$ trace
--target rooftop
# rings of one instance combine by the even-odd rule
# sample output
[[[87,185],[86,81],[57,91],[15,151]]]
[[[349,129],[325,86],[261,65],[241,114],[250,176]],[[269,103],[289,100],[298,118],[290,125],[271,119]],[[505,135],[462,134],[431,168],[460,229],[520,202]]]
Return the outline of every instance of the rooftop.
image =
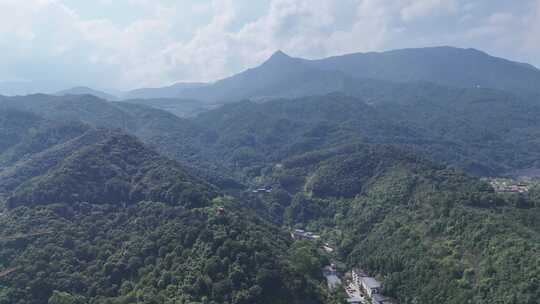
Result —
[[[373,289],[374,288],[379,288],[381,287],[381,283],[376,280],[375,278],[369,277],[361,277],[361,279],[360,280],[364,282],[366,286]]]
[[[362,303],[363,301],[363,299],[359,297],[351,297],[353,298],[348,298],[347,301],[349,303]]]

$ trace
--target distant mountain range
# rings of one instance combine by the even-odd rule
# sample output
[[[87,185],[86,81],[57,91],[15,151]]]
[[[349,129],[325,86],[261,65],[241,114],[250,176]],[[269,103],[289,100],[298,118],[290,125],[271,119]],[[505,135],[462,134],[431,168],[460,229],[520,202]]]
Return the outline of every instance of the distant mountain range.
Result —
[[[281,51],[274,53],[269,59],[259,66],[208,85],[182,89],[176,97],[199,100],[212,103],[224,103],[246,99],[262,100],[278,97],[294,98],[343,91],[351,80],[368,79],[399,83],[416,82],[429,82],[441,85],[465,88],[491,88],[523,94],[540,94],[540,70],[531,65],[494,57],[477,50],[446,47],[407,49],[384,52],[358,53],[316,60],[309,60],[291,57]]]
[[[399,83],[428,82],[446,86],[466,88],[487,88],[503,90],[524,95],[540,94],[540,70],[531,65],[494,57],[478,50],[449,47],[432,47],[428,48],[404,49],[384,52],[357,53],[315,60],[310,60],[291,57],[281,51],[277,51],[266,61],[260,65],[230,77],[219,80],[213,83],[181,83],[159,88],[144,88],[113,94],[85,87],[78,87],[58,92],[57,95],[75,95],[90,94],[107,100],[150,99],[176,98],[180,100],[200,101],[212,104],[221,104],[247,99],[262,101],[276,97],[295,98],[351,90],[346,85],[359,79],[368,79]],[[0,83],[0,94],[4,91]]]
[[[121,97],[124,99],[143,99],[166,98],[176,98],[182,95],[183,91],[190,89],[199,88],[203,88],[209,84],[203,83],[177,83],[172,85],[164,87],[156,88],[145,88],[137,89],[123,93]]]

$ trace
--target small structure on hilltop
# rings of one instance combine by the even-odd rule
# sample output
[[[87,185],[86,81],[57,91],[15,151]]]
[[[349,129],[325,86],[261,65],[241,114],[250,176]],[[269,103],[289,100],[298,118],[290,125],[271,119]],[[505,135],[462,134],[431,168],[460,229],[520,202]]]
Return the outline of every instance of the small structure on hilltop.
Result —
[[[333,248],[327,243],[325,243],[322,247],[322,248],[325,252],[329,254],[333,252],[334,252],[334,248]]]
[[[315,234],[311,232],[305,231],[301,229],[296,229],[291,232],[291,237],[295,240],[316,240],[320,239],[320,236]]]
[[[272,191],[272,187],[270,186],[266,186],[264,187],[263,187],[253,190],[252,193],[258,193],[256,194],[263,193],[271,193]]]

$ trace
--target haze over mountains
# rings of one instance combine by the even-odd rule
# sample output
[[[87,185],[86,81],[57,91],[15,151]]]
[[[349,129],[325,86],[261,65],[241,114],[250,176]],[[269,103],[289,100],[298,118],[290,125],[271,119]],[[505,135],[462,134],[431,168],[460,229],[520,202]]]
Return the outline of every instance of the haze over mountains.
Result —
[[[383,293],[405,304],[536,303],[540,296],[540,183],[537,179],[504,180],[527,188],[526,193],[496,192],[492,183],[517,171],[535,173],[540,166],[540,71],[529,65],[492,57],[476,50],[444,47],[349,55],[318,60],[298,59],[279,51],[260,66],[210,84],[185,84],[128,92],[129,100],[116,100],[117,96],[81,87],[55,93],[0,98],[0,303],[48,304],[209,303],[248,304],[252,303],[337,304],[346,300],[343,289],[329,290],[320,269],[334,262],[342,273],[358,266],[383,282]],[[313,231],[322,237],[318,240],[292,240],[288,233],[297,228]]]
[[[357,80],[364,79],[380,80],[392,82],[430,82],[441,85],[468,88],[491,88],[526,94],[539,93],[540,70],[531,65],[494,57],[474,49],[464,49],[449,47],[433,47],[429,48],[406,49],[383,52],[357,53],[314,60],[309,60],[291,57],[281,51],[275,53],[261,65],[224,79],[209,83],[181,83],[159,88],[143,88],[114,94],[83,87],[77,87],[58,92],[59,95],[72,94],[90,94],[106,99],[146,99],[173,98],[198,100],[208,103],[221,103],[249,99],[261,100],[278,97],[300,97],[340,91],[344,90],[347,81],[352,78]],[[9,90],[5,89],[3,93],[9,95]]]
[[[224,79],[211,83],[181,83],[159,88],[143,88],[125,92],[107,92],[85,87],[76,87],[54,93],[58,95],[92,95],[110,101],[124,100],[127,102],[141,104],[168,111],[180,117],[191,117],[224,104],[245,99],[261,102],[275,98],[295,98],[339,92],[349,95],[366,98],[366,91],[376,92],[382,87],[391,88],[400,83],[405,84],[425,82],[444,86],[464,88],[488,88],[501,90],[527,97],[540,95],[540,70],[530,65],[490,56],[478,50],[447,47],[433,47],[431,48],[407,49],[376,53],[358,53],[315,60],[309,60],[291,57],[281,51],[275,53],[261,65]]]

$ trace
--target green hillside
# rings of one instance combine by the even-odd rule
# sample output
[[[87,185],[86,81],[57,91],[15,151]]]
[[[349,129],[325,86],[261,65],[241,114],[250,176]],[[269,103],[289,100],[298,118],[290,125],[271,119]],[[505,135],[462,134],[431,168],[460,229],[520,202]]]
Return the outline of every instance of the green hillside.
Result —
[[[284,161],[280,166],[272,168],[264,182],[273,186],[272,194],[256,197],[260,201],[252,205],[269,218],[284,225],[304,228],[322,233],[324,239],[338,248],[338,258],[344,261],[349,268],[360,267],[381,279],[385,285],[384,293],[399,299],[401,303],[500,303],[534,303],[539,295],[540,262],[538,253],[540,249],[540,210],[539,189],[532,189],[528,195],[494,193],[488,184],[457,171],[432,164],[407,152],[390,147],[356,145],[310,153]]]
[[[287,235],[252,216],[230,210],[224,215],[217,215],[214,208],[192,210],[151,202],[142,202],[127,208],[111,205],[73,204],[56,204],[32,208],[24,207],[15,209],[0,218],[0,226],[3,234],[27,233],[31,231],[46,231],[50,234],[11,241],[0,241],[0,266],[16,267],[16,271],[6,277],[0,278],[0,303],[234,303],[323,303],[324,295],[318,288],[318,282],[313,280],[295,260],[309,257],[302,248],[292,247]],[[318,269],[322,262],[315,262],[311,267]]]
[[[208,204],[210,187],[201,182],[197,182],[175,163],[160,156],[155,152],[146,148],[136,138],[113,132],[104,135],[102,140],[71,150],[66,158],[60,160],[54,153],[47,154],[48,159],[59,159],[51,168],[34,176],[27,176],[28,180],[20,184],[7,199],[7,205],[11,208],[21,205],[36,205],[45,204],[57,201],[64,203],[87,202],[96,204],[108,202],[127,203],[133,203],[144,200],[152,200],[175,204],[190,206],[203,206]],[[32,164],[15,165],[15,176],[25,174],[16,171],[27,172],[33,168]]]
[[[324,303],[329,296],[319,285],[322,280],[319,270],[326,261],[311,244],[293,244],[288,235],[275,225],[266,222],[233,198],[219,197],[215,187],[187,173],[177,162],[164,158],[132,136],[105,129],[90,129],[80,136],[38,152],[0,171],[2,189],[6,203],[0,215],[0,303],[254,303]],[[17,121],[4,124],[14,130]],[[48,133],[37,133],[47,137]]]
[[[397,298],[402,304],[479,303],[537,303],[540,287],[540,191],[535,185],[525,193],[496,193],[484,177],[506,175],[514,170],[539,168],[540,108],[534,99],[507,92],[480,88],[454,88],[428,83],[395,83],[345,78],[342,92],[298,98],[235,102],[187,119],[145,105],[122,102],[107,102],[91,96],[53,96],[39,95],[0,99],[0,303],[340,303],[340,295],[328,295],[320,269],[334,259],[344,272],[358,266],[384,282],[384,294]],[[293,242],[286,232],[297,227],[321,234],[321,240]],[[337,250],[329,255],[319,248],[327,242]],[[273,74],[275,66],[269,65],[266,72]],[[263,186],[269,191],[252,191]]]

